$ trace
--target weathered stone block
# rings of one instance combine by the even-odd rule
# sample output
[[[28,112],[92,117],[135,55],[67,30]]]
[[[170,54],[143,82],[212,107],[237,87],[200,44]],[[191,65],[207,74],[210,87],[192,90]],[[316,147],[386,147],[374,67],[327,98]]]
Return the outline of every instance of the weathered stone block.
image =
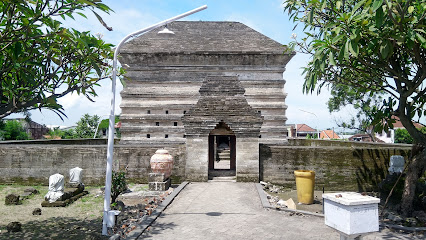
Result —
[[[165,181],[164,174],[165,173],[149,173],[149,177],[148,178],[149,182],[163,182]]]
[[[6,227],[6,228],[8,232],[20,232],[22,229],[22,224],[19,222],[13,222],[9,223]]]
[[[20,196],[21,195],[15,194],[10,194],[5,197],[5,205],[17,205],[19,204]]]
[[[152,191],[164,191],[168,190],[171,184],[171,181],[169,177],[168,179],[162,182],[149,182],[149,190]]]
[[[39,193],[39,191],[32,187],[30,187],[26,189],[25,188],[24,192],[30,192],[31,194],[35,194]]]
[[[41,215],[42,213],[40,212],[42,212],[40,208],[35,208],[32,213],[32,215]]]
[[[31,192],[25,192],[21,194],[20,197],[23,201],[23,199],[27,199],[33,194]]]

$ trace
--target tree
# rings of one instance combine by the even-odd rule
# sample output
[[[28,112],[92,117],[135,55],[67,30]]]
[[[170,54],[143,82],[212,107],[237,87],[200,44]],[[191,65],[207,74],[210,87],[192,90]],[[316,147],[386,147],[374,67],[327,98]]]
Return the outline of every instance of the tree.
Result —
[[[55,128],[50,130],[47,135],[48,135],[47,139],[58,139],[56,138],[63,139],[70,139],[77,138],[75,133],[73,129],[63,130],[62,130],[58,127]]]
[[[108,128],[109,130],[109,119],[104,119],[99,123],[98,130],[98,135],[102,134],[103,131],[107,131]],[[121,136],[120,130],[119,128],[115,128],[116,135],[119,139]],[[120,120],[120,116],[118,115],[116,115],[115,118],[115,124],[117,124]]]
[[[345,85],[334,86],[331,90],[331,97],[328,102],[328,108],[330,112],[337,112],[343,107],[347,105],[352,105],[356,112],[355,116],[350,116],[350,119],[344,120],[336,120],[336,124],[340,127],[354,129],[361,133],[368,134],[375,143],[377,140],[375,136],[373,131],[376,126],[372,124],[374,117],[378,110],[378,107],[383,100],[382,96],[378,95],[366,97],[360,96],[354,91],[349,87]]]
[[[395,132],[395,143],[401,143],[412,144],[413,142],[413,138],[411,137],[406,129],[396,129]],[[424,127],[419,130],[425,134],[426,134],[426,127]]]
[[[86,114],[81,117],[81,119],[77,122],[77,126],[74,130],[74,134],[73,138],[93,138],[94,135],[100,119],[97,115],[91,116],[88,114]]]
[[[29,135],[23,127],[21,122],[16,120],[9,120],[5,122],[3,130],[3,136],[4,140],[26,140],[30,139],[30,136]]]
[[[112,45],[104,42],[100,37],[96,37],[88,32],[80,32],[72,28],[65,28],[59,20],[73,19],[76,14],[86,17],[83,11],[92,11],[104,26],[111,30],[103,21],[96,10],[108,13],[112,10],[99,0],[8,0],[0,2],[0,115],[1,119],[13,113],[18,113],[36,109],[48,109],[53,111],[61,117],[66,116],[63,111],[63,107],[58,103],[58,99],[68,94],[73,93],[81,94],[92,100],[91,98],[97,96],[93,87],[98,85],[98,81],[107,77],[111,68],[110,61],[113,56]]]
[[[415,128],[412,121],[415,116],[419,118],[426,114],[425,104],[426,100],[426,45],[426,2],[418,0],[414,1],[404,0],[364,0],[360,1],[350,0],[341,1],[331,0],[286,0],[284,4],[292,19],[303,24],[305,37],[301,41],[292,43],[292,47],[298,46],[301,51],[311,55],[311,59],[304,71],[305,75],[304,92],[313,92],[316,88],[319,94],[321,87],[327,86],[343,96],[348,93],[357,97],[353,100],[361,104],[363,99],[383,97],[383,101],[378,104],[372,114],[372,123],[377,131],[386,130],[393,127],[394,120],[390,117],[397,116],[416,144],[408,163],[403,196],[401,205],[404,216],[412,213],[415,188],[418,177],[424,173],[426,164],[426,135]],[[342,89],[345,85],[348,90]]]
[[[395,132],[395,143],[401,143],[412,144],[413,142],[413,141],[412,137],[411,137],[406,129],[396,129]]]

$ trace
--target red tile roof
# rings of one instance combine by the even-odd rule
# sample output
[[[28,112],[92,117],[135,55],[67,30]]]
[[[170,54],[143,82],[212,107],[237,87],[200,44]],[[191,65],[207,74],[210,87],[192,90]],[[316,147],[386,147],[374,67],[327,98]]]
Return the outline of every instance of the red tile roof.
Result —
[[[297,133],[298,132],[315,132],[318,131],[305,124],[296,124]]]
[[[398,117],[394,116],[392,116],[392,119],[396,119],[394,120],[397,122],[393,123],[394,129],[399,129],[404,128],[405,130],[405,128],[402,124]],[[413,123],[416,128],[420,128],[425,127],[425,126],[419,123],[413,122]]]
[[[340,137],[332,130],[323,130],[320,134],[320,138],[322,139],[326,138],[324,139],[340,139]]]

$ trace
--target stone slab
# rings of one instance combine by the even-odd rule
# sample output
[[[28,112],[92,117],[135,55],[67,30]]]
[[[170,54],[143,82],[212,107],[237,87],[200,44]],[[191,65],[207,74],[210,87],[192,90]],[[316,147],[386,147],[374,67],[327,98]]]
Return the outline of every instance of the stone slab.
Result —
[[[65,207],[73,202],[77,200],[85,195],[86,195],[90,192],[86,191],[83,191],[79,193],[68,198],[64,200],[58,201],[52,202],[54,203],[50,203],[47,201],[43,201],[41,204],[42,207]]]
[[[171,183],[171,182],[170,178],[169,178],[162,182],[149,182],[149,190],[152,191],[165,191],[170,187]]]
[[[149,173],[148,180],[150,182],[163,182],[165,181],[165,177],[164,173]]]

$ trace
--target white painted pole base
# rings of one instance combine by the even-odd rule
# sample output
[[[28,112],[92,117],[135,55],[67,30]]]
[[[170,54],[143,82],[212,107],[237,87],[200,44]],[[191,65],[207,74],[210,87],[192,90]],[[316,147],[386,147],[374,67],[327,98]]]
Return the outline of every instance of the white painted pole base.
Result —
[[[104,211],[103,218],[103,224],[102,231],[102,235],[107,236],[108,236],[107,220],[108,212],[109,211]]]

